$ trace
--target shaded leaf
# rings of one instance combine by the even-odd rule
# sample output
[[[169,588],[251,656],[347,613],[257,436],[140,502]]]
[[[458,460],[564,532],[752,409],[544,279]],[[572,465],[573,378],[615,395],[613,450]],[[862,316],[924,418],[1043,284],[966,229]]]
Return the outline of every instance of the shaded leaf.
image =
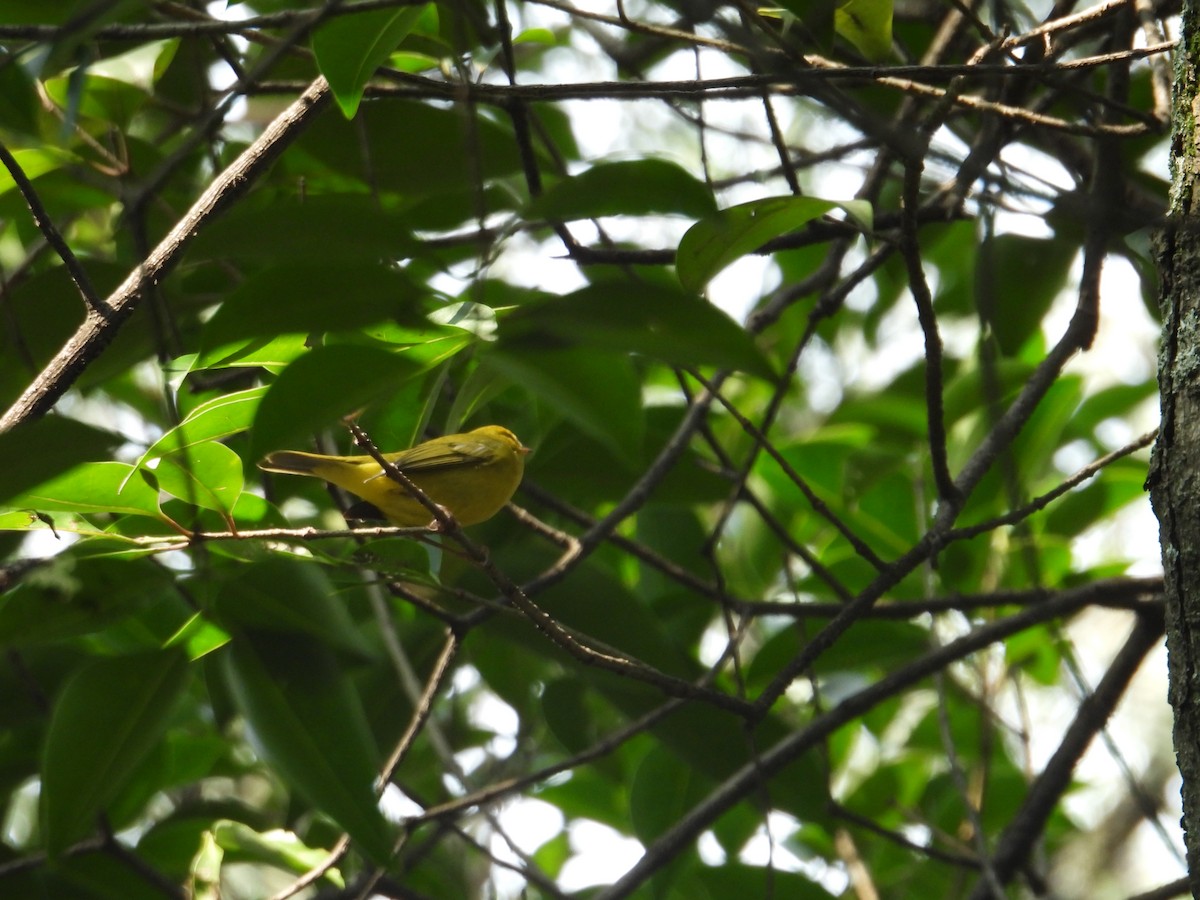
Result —
[[[99,660],[84,666],[66,683],[54,707],[46,739],[42,767],[42,797],[44,840],[48,850],[54,855],[94,829],[97,815],[117,797],[131,775],[164,733],[169,715],[185,683],[189,663],[181,652],[169,651]]]
[[[494,347],[481,357],[481,364],[546,401],[550,407],[593,437],[609,446],[618,456],[627,457],[641,447],[644,425],[641,407],[639,381],[629,359],[618,354],[587,350],[529,350],[521,348]]]
[[[683,236],[676,255],[676,268],[681,283],[690,290],[698,291],[716,274],[737,259],[756,250],[773,239],[797,229],[808,222],[840,207],[870,228],[871,206],[863,201],[830,201],[807,197],[788,197],[764,198],[725,209],[696,223]]]
[[[270,451],[306,442],[313,433],[337,423],[338,419],[397,389],[402,382],[418,373],[419,367],[404,356],[370,346],[330,345],[316,348],[297,359],[283,371],[270,387],[257,411],[251,436],[252,456],[258,458]]]
[[[273,197],[270,202],[246,203],[213,221],[188,245],[189,260],[244,258],[295,261],[397,258],[411,253],[415,246],[402,214],[382,208],[368,196],[353,194],[327,194],[300,199]]]
[[[639,282],[603,281],[565,296],[526,304],[504,319],[503,334],[506,341],[553,343],[577,343],[602,349],[642,353],[678,366],[710,365],[744,371],[772,381],[776,375],[747,332],[729,316],[693,293]]]
[[[557,182],[530,203],[525,210],[526,217],[561,221],[622,215],[631,216],[674,213],[699,218],[715,212],[716,206],[709,188],[676,164],[658,158],[596,164],[578,175]]]
[[[332,647],[360,658],[372,656],[371,648],[346,610],[344,602],[319,566],[313,563],[282,557],[269,557],[247,565],[239,566],[218,583],[213,605],[223,623],[232,628],[240,626],[259,630],[306,633]]]
[[[214,316],[205,325],[202,341],[201,364],[208,364],[214,350],[232,342],[253,338],[274,338],[280,335],[346,331],[388,320],[401,320],[417,326],[423,321],[417,312],[418,288],[396,268],[381,265],[323,263],[295,263],[271,268],[248,277],[225,299]]]
[[[360,702],[328,648],[307,634],[249,631],[239,634],[220,654],[230,691],[263,754],[288,784],[342,827],[374,862],[383,865],[391,854],[390,829],[379,810],[372,786],[376,771],[376,751]]]
[[[22,424],[0,435],[0,469],[5,475],[0,481],[0,502],[4,502],[22,492],[40,484],[80,463],[108,457],[121,440],[120,436],[62,416],[47,416],[40,419]]]
[[[76,552],[78,545],[25,575],[16,587],[0,595],[0,647],[26,647],[79,635],[95,633],[118,619],[150,604],[168,602],[173,593],[171,578],[161,568],[143,560],[80,557]]]
[[[1026,340],[1039,330],[1043,319],[1064,285],[1075,254],[1075,245],[1062,240],[1049,240],[1007,233],[987,239],[979,251],[980,270],[975,281],[979,308],[990,326],[1003,353],[1007,356],[1015,356]]]

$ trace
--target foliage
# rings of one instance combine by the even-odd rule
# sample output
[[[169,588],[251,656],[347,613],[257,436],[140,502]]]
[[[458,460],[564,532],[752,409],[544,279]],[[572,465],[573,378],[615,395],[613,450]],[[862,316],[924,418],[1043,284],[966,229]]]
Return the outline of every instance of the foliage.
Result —
[[[1048,23],[1022,3],[894,9],[889,1],[729,8],[705,3],[627,4],[608,15],[542,3],[244,3],[220,19],[179,4],[0,1],[0,349],[0,589],[0,788],[7,799],[0,893],[12,897],[563,896],[579,888],[580,835],[594,822],[646,849],[636,866],[592,871],[593,897],[982,897],[1003,884],[1086,897],[1122,884],[1122,865],[1068,870],[1087,829],[1064,811],[1077,761],[1162,633],[1160,580],[1132,577],[1120,551],[1091,562],[1080,551],[1142,496],[1149,370],[1123,381],[1067,365],[1092,348],[1102,315],[1143,323],[1146,310],[1100,286],[1103,265],[1136,271],[1147,307],[1155,292],[1144,227],[1161,213],[1166,46],[1122,4]],[[466,532],[343,526],[347,500],[312,480],[264,475],[255,460],[285,446],[358,453],[343,418],[384,451],[484,423],[505,424],[533,448],[517,506]],[[1116,607],[1124,639],[1088,704],[1075,700],[1050,737],[1031,735],[1020,710],[1081,688],[1070,624],[1095,607]],[[552,833],[531,844],[533,810],[552,811]],[[1121,55],[1145,29],[1147,59]]]

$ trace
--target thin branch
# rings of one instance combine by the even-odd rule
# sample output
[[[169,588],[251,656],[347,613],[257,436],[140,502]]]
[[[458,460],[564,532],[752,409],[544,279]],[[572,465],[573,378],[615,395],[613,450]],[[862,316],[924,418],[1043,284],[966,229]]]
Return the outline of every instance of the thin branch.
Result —
[[[1058,595],[1058,591],[1047,588],[1035,588],[1026,590],[998,591],[986,593],[877,603],[862,617],[888,619],[908,619],[951,612],[969,613],[1009,606],[1026,606],[1041,603]],[[1147,594],[1161,593],[1163,586],[1162,577],[1140,579],[1117,579],[1099,583],[1090,605],[1106,608],[1139,611],[1149,604],[1158,606],[1158,601],[1145,599]],[[846,608],[840,603],[803,603],[779,601],[735,601],[744,613],[762,616],[786,616],[792,618],[833,618]]]
[[[1000,837],[992,860],[997,877],[1004,883],[1010,881],[1023,866],[1041,835],[1047,821],[1064,793],[1070,786],[1071,778],[1079,759],[1097,733],[1101,730],[1124,695],[1129,682],[1140,667],[1147,653],[1158,644],[1163,634],[1164,620],[1162,615],[1145,614],[1137,617],[1133,631],[1092,694],[1081,703],[1059,746],[1041,773],[1031,786],[1021,807],[1008,823]],[[971,900],[991,900],[996,895],[986,882],[980,881],[970,895]]]
[[[836,802],[831,802],[829,807],[832,814],[862,828],[920,856],[962,868],[974,869],[978,868],[978,861],[974,856],[946,851],[936,847],[916,843],[901,833],[881,826],[877,821],[854,811]]]
[[[392,780],[396,771],[432,712],[433,702],[451,671],[451,666],[461,646],[461,637],[450,630],[432,671],[426,680],[426,685],[417,702],[408,726],[398,741],[381,770],[376,788],[381,792],[383,787]]]
[[[873,83],[916,96],[941,99],[947,96],[947,89],[915,80],[921,78],[952,79],[959,76],[1029,78],[1037,74],[1102,67],[1169,52],[1177,45],[1172,41],[1150,47],[1115,52],[1062,63],[1048,63],[1017,67],[1009,65],[913,66],[844,66],[818,56],[805,57],[812,67],[760,75],[733,76],[699,81],[541,83],[512,85],[483,83],[453,83],[397,72],[394,84],[375,83],[364,89],[367,97],[406,97],[478,102],[504,105],[518,99],[526,102],[617,99],[729,100],[761,97],[764,91],[782,96],[804,95],[806,86],[838,81]],[[1145,121],[1127,124],[1077,122],[968,94],[954,95],[954,105],[1017,123],[1076,135],[1133,138],[1162,132],[1163,125],[1153,116],[1145,116]],[[258,92],[294,92],[295,85],[285,82],[262,85]]]
[[[1057,486],[1024,505],[1005,514],[974,525],[950,530],[946,535],[947,541],[967,540],[1004,526],[1016,524],[1047,507],[1054,501],[1097,474],[1112,463],[1148,446],[1157,438],[1158,428],[1144,434],[1130,443],[1099,458],[1081,468]]]
[[[1185,876],[1145,892],[1130,896],[1127,900],[1171,900],[1191,895],[1189,877]]]
[[[108,312],[95,291],[86,272],[55,225],[45,208],[32,184],[17,160],[4,144],[0,142],[0,161],[6,168],[25,201],[37,226],[50,246],[54,249],[63,263],[89,311],[103,318]]]
[[[706,388],[755,442],[757,446],[766,452],[779,466],[783,472],[798,488],[815,512],[831,524],[851,545],[858,554],[879,571],[887,565],[874,551],[845,524],[811,488],[806,481],[758,428],[737,409],[735,405],[709,383],[704,377],[694,370],[688,370],[688,374]]]
[[[179,4],[163,3],[158,5],[161,10],[187,17],[187,21],[174,21],[104,25],[92,32],[94,39],[109,41],[149,41],[177,37],[182,38],[227,35],[246,36],[249,32],[287,27],[307,20],[311,15],[311,9],[288,10],[233,20],[193,20],[196,11]],[[0,24],[0,40],[27,40],[41,42],[52,42],[67,36],[78,28],[65,25],[33,24]],[[427,0],[353,0],[342,5],[333,15],[342,16],[379,9],[407,6],[422,6]]]
[[[979,628],[958,639],[934,650],[850,696],[800,729],[782,739],[762,754],[760,758],[744,765],[719,784],[705,799],[679,818],[649,846],[639,861],[620,879],[595,894],[592,900],[616,900],[627,897],[728,810],[751,795],[761,775],[772,776],[813,748],[835,731],[859,717],[880,703],[906,690],[949,665],[988,646],[1041,623],[1072,614],[1087,605],[1093,586],[1087,586]]]

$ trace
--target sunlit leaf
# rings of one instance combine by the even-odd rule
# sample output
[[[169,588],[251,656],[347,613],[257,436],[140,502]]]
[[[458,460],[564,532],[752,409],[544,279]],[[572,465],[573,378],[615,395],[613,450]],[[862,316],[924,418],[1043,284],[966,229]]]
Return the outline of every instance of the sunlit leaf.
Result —
[[[241,459],[229,448],[217,442],[207,442],[192,445],[176,453],[163,457],[154,474],[159,487],[173,496],[198,506],[224,513],[229,513],[241,492],[244,478]]]
[[[328,80],[340,108],[347,119],[354,117],[362,97],[363,89],[376,70],[414,27],[422,14],[421,6],[403,6],[396,9],[380,9],[335,17],[325,22],[312,37],[313,50],[322,72]]]
[[[197,406],[179,425],[167,432],[150,446],[143,456],[143,461],[167,454],[180,452],[194,445],[227,437],[245,430],[249,427],[266,390],[260,387],[221,396]]]
[[[862,201],[830,201],[807,197],[788,197],[764,198],[725,209],[699,221],[684,234],[677,251],[676,268],[681,282],[687,289],[698,291],[716,274],[737,259],[756,250],[773,239],[796,230],[805,224],[839,207],[867,228],[871,226],[872,214],[870,205]]]
[[[8,502],[12,506],[50,512],[105,513],[159,516],[158,491],[141,477],[136,467],[116,462],[98,462],[83,464],[22,493]]]
[[[843,0],[837,7],[835,13],[835,30],[842,37],[849,41],[868,59],[875,62],[883,62],[890,57],[892,50],[892,30],[893,0]]]

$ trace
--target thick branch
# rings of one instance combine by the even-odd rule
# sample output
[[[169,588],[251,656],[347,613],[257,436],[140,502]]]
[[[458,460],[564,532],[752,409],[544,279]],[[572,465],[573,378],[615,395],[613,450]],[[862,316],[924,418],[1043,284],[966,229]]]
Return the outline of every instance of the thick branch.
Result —
[[[114,338],[118,329],[137,308],[146,289],[160,281],[180,259],[187,245],[201,228],[232,200],[245,194],[324,104],[330,88],[324,78],[319,76],[227,169],[217,176],[196,202],[152,252],[97,309],[89,310],[85,321],[0,420],[0,434],[23,422],[39,417],[48,411],[84,370]]]

